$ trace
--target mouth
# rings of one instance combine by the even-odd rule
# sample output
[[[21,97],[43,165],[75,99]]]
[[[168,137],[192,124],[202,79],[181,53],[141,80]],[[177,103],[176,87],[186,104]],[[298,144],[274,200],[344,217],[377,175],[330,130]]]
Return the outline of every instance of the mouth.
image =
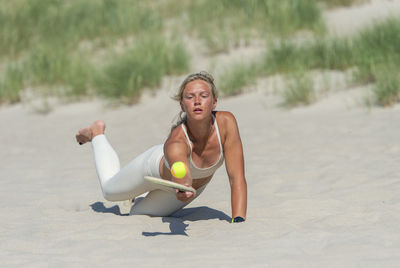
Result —
[[[199,108],[196,108],[192,111],[195,113],[201,113],[203,110]]]

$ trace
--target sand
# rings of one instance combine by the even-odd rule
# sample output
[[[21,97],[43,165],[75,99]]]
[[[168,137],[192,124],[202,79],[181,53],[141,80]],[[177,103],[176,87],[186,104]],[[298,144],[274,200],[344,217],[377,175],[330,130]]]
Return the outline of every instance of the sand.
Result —
[[[379,21],[389,16],[398,16],[400,9],[400,1],[396,0],[368,0],[364,2],[364,4],[351,6],[353,7],[339,8],[326,12],[325,16],[325,20],[328,26],[328,32],[332,35],[344,36],[353,34],[365,27],[370,26],[374,23]]]
[[[273,94],[273,83],[260,82],[252,91],[243,95],[219,100],[218,109],[233,111],[238,121],[244,147],[249,197],[247,221],[241,224],[229,224],[231,213],[229,183],[224,167],[220,168],[203,194],[175,217],[127,216],[128,203],[106,201],[102,196],[94,166],[91,145],[80,146],[75,143],[74,135],[77,130],[97,119],[103,119],[107,124],[107,134],[123,165],[150,146],[164,142],[172,120],[178,111],[178,104],[168,98],[182,78],[167,78],[156,95],[146,94],[138,105],[130,107],[107,108],[101,100],[95,100],[60,105],[46,115],[34,113],[31,105],[23,104],[0,108],[0,203],[0,263],[2,267],[16,266],[41,267],[120,267],[124,266],[151,267],[323,267],[398,267],[400,260],[400,173],[399,164],[400,148],[399,138],[400,105],[389,108],[367,107],[362,104],[362,94],[367,88],[339,88],[311,106],[288,109],[279,106],[280,98]],[[374,1],[359,8],[377,4]]]

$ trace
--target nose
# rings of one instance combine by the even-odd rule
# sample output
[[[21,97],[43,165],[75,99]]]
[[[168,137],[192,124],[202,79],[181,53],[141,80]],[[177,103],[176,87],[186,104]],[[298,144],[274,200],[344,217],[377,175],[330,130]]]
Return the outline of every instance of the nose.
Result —
[[[200,96],[196,96],[195,99],[194,105],[195,104],[196,105],[197,104],[198,105],[202,103],[200,103],[201,97]]]

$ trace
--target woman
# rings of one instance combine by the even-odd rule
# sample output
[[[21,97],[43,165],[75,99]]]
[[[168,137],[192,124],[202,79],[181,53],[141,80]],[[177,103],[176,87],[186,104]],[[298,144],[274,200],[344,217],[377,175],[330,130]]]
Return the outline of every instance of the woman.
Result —
[[[182,109],[180,122],[175,126],[164,144],[154,146],[131,161],[128,165],[121,169],[118,157],[104,135],[105,125],[103,121],[97,121],[88,127],[80,130],[76,135],[77,140],[81,145],[91,140],[94,153],[96,167],[104,197],[111,201],[119,201],[131,199],[148,192],[145,198],[136,200],[131,210],[131,214],[143,214],[155,216],[167,216],[184,207],[201,193],[209,182],[218,167],[222,165],[225,157],[225,164],[230,183],[231,190],[232,222],[240,222],[245,220],[247,204],[247,187],[244,172],[244,161],[242,145],[237,124],[235,118],[230,112],[220,111],[214,111],[217,103],[217,93],[212,76],[205,72],[201,72],[190,75],[184,80],[176,97]],[[145,181],[143,177],[147,175],[173,181],[195,188],[197,193],[187,192],[170,192],[161,190],[154,185]],[[183,161],[188,169],[185,176],[181,179],[176,179],[171,175],[170,168],[176,161]]]

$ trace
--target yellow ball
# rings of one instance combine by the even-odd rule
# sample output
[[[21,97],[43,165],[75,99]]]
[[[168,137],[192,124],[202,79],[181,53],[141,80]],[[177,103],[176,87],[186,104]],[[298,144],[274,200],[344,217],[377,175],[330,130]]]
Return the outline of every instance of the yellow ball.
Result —
[[[186,165],[181,161],[180,161],[173,163],[173,164],[171,168],[171,173],[175,178],[179,178],[179,179],[183,178],[186,174],[187,170]]]

